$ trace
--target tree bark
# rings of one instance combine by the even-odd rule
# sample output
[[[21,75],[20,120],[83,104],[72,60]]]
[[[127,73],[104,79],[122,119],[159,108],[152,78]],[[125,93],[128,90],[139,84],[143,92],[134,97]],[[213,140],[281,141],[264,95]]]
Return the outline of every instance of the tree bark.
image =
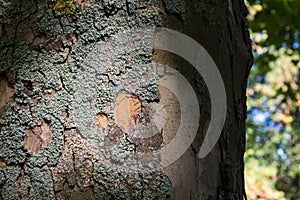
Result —
[[[201,1],[193,0],[115,1],[111,0],[91,1],[80,0],[66,1],[53,1],[12,0],[0,2],[1,16],[0,107],[0,199],[175,199],[199,199],[242,200],[246,197],[244,187],[244,167],[243,156],[245,148],[246,91],[248,74],[252,63],[251,45],[246,18],[246,9],[243,0],[229,0],[223,1],[209,0]],[[212,58],[219,70],[225,85],[227,105],[226,119],[220,138],[212,150],[205,158],[199,159],[197,155],[203,141],[211,119],[211,106],[210,96],[205,81],[192,65],[179,56],[169,52],[152,48],[150,40],[147,36],[153,27],[165,27],[182,33],[192,38],[205,48]],[[180,101],[171,90],[159,84],[159,80],[166,71],[162,66],[168,66],[178,71],[189,81],[198,98],[200,118],[197,136],[184,154],[174,162],[166,166],[161,165],[160,149],[171,142],[180,126],[181,110]],[[182,83],[177,81],[179,91]],[[140,133],[144,137],[134,137]]]

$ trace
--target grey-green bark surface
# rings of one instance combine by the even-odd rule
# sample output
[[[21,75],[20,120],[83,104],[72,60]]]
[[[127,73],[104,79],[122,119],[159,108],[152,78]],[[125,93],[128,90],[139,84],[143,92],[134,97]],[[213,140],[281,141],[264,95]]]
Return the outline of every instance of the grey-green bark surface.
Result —
[[[247,76],[252,62],[250,41],[245,18],[246,11],[242,0],[230,0],[221,2],[214,0],[199,1],[167,0],[125,0],[73,1],[75,5],[75,13],[70,15],[63,14],[57,15],[53,9],[56,1],[11,0],[0,2],[1,14],[0,47],[0,90],[0,199],[160,199],[238,199],[242,200],[244,196],[243,159],[245,140],[246,99],[245,94]],[[111,148],[122,142],[124,148],[130,147],[142,151],[151,148],[158,148],[163,143],[162,132],[148,140],[135,141],[128,138],[123,142],[122,137],[125,133],[113,122],[114,118],[110,111],[104,108],[107,102],[113,103],[118,93],[123,89],[118,88],[118,76],[121,80],[138,76],[139,71],[137,66],[149,64],[151,60],[174,67],[188,78],[198,95],[200,107],[200,126],[194,143],[182,157],[171,165],[159,171],[145,173],[121,172],[111,168],[103,162],[102,154],[95,153],[95,147],[90,145],[91,141],[108,142]],[[118,43],[109,43],[114,56],[109,60],[107,69],[97,77],[96,112],[92,117],[100,114],[106,117],[110,124],[107,138],[94,138],[86,132],[79,130],[69,117],[74,107],[74,94],[79,95],[83,102],[86,97],[84,93],[75,93],[81,80],[77,80],[85,68],[84,59],[102,42],[110,41],[111,37],[125,30],[156,26],[170,28],[188,35],[199,42],[210,54],[219,68],[226,88],[228,105],[226,122],[220,140],[210,154],[204,159],[196,158],[210,118],[210,100],[205,84],[202,79],[188,63],[177,56],[161,51],[152,52],[148,48],[118,49]],[[151,71],[153,77],[140,84],[143,89],[134,95],[143,102],[142,109],[147,110],[149,104],[157,102],[158,98],[156,73]],[[107,55],[98,47],[99,55]],[[131,40],[133,38],[122,38],[123,42]],[[176,113],[169,112],[170,116],[177,117]],[[140,116],[142,122],[144,116]]]

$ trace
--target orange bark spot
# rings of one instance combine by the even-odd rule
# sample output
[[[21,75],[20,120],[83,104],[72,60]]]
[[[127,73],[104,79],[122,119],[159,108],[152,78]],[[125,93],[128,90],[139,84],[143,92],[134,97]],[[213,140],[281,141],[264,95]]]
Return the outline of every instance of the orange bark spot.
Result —
[[[106,115],[102,114],[98,114],[97,116],[97,120],[100,127],[100,128],[107,129],[108,127],[108,119]]]
[[[14,98],[13,97],[15,92],[13,88],[8,83],[6,75],[0,74],[0,118],[4,115],[5,111],[5,107],[8,102],[10,105],[14,102]]]
[[[115,111],[114,109],[115,120],[116,124],[123,128],[126,132],[131,126],[138,124],[138,120],[137,116],[141,113],[141,104],[137,97],[134,96],[129,94],[124,93],[120,93],[117,97],[115,101]]]
[[[52,138],[52,133],[50,125],[45,122],[42,122],[33,129],[29,129],[27,132],[27,136],[25,137],[24,146],[29,150],[30,150],[36,154],[40,151],[41,148],[43,148],[47,147]]]
[[[56,93],[56,91],[52,89],[51,93],[47,93],[43,95],[44,97],[49,98],[53,97]]]

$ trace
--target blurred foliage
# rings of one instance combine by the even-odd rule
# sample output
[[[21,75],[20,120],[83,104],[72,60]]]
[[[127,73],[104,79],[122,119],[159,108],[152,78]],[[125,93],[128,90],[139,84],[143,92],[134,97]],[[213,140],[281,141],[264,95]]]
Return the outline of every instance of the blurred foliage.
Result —
[[[267,31],[269,37],[267,41],[261,41],[268,45],[274,45],[278,48],[282,47],[282,42],[286,42],[288,46],[292,46],[294,42],[298,42],[298,39],[300,24],[299,22],[300,4],[299,0],[249,0],[251,7],[248,8],[250,14],[248,18],[251,22],[251,29],[255,32]]]
[[[256,193],[277,193],[281,190],[287,200],[300,200],[300,94],[299,90],[300,52],[299,34],[300,26],[299,16],[300,12],[300,0],[248,0],[246,3],[249,12],[248,19],[250,23],[251,35],[253,41],[254,65],[250,74],[247,93],[248,99],[247,142],[247,150],[245,155],[246,167],[246,176],[250,176],[252,180],[247,182],[249,199],[275,199],[272,197],[258,197]],[[280,195],[277,199],[283,199]],[[265,174],[270,170],[270,174]],[[265,187],[269,189],[262,189]]]
[[[273,183],[277,173],[277,169],[275,166],[271,165],[266,165],[268,166],[263,165],[256,159],[251,158],[251,163],[249,159],[248,164],[245,169],[246,189],[248,192],[248,197],[247,195],[248,200],[286,200],[284,197],[284,193],[282,192],[276,191],[276,190]]]

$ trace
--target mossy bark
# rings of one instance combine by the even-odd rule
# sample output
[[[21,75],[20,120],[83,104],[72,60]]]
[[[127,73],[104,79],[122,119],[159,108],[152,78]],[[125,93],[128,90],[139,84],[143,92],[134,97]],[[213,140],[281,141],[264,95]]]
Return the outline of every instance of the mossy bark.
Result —
[[[0,199],[202,199],[225,199],[240,200],[244,199],[243,156],[245,145],[246,93],[247,77],[252,63],[251,48],[245,16],[246,12],[243,0],[229,0],[220,2],[215,0],[200,1],[194,0],[120,0],[73,0],[71,13],[65,13],[61,6],[58,14],[54,9],[56,1],[8,0],[0,2],[0,26],[0,84],[0,104]],[[178,56],[159,50],[153,52],[149,45],[145,48],[138,46],[147,42],[124,36],[120,41],[110,38],[127,30],[134,30],[147,27],[165,27],[176,30],[191,37],[204,47],[215,61],[224,81],[227,97],[227,117],[220,139],[208,156],[199,160],[196,155],[204,138],[210,119],[210,98],[204,81],[191,65]],[[174,95],[168,89],[158,87],[159,74],[151,64],[151,61],[173,67],[187,78],[197,94],[200,107],[200,125],[196,139],[184,154],[172,164],[154,172],[150,170],[146,173],[119,171],[106,165],[105,159],[111,159],[118,163],[124,161],[119,156],[126,151],[135,151],[146,152],[150,149],[158,149],[173,137],[172,133],[177,129],[180,116],[180,106]],[[150,130],[158,134],[144,139],[135,139],[126,135],[131,126],[152,125],[151,114],[157,107],[160,102],[168,105],[165,109],[167,118],[165,122],[170,135],[157,128]],[[72,118],[72,112],[81,107],[73,104],[79,99],[84,107],[94,101],[95,113],[84,113],[76,124]],[[85,62],[93,52],[100,57],[90,61],[105,62],[105,66],[94,77],[93,65]],[[88,119],[94,119],[101,135],[96,137],[92,129],[82,129]],[[89,80],[94,84],[88,91],[97,91],[94,95],[77,88],[88,87]],[[135,80],[140,87],[135,90],[131,88],[131,80]],[[148,73],[138,78],[143,71]],[[122,114],[122,107],[127,109]],[[77,78],[84,77],[85,81]]]

